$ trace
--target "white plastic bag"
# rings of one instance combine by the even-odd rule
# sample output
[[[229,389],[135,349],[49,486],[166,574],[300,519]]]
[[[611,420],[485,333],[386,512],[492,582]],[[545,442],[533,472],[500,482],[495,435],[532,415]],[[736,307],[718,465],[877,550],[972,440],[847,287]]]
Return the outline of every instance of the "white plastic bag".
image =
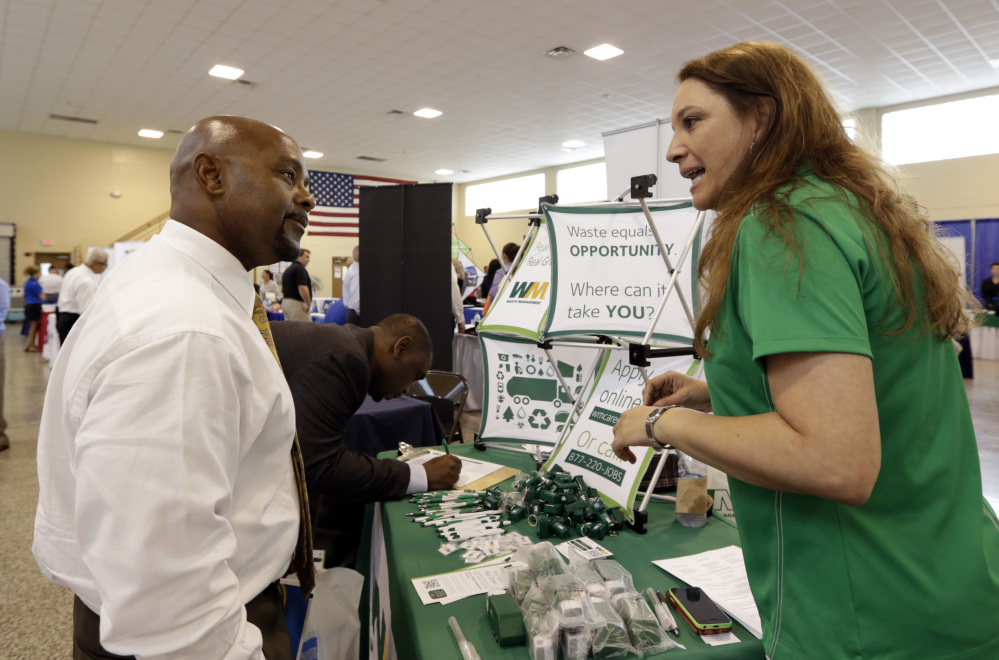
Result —
[[[358,610],[364,579],[361,574],[349,568],[338,567],[318,572],[316,576],[316,584],[307,613],[297,658],[301,660],[338,660],[342,658],[357,658],[360,654],[360,625]]]

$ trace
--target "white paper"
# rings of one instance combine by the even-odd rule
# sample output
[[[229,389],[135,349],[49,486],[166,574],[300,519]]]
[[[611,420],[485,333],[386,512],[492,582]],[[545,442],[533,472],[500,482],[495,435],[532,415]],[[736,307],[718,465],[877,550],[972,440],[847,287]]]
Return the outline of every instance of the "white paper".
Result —
[[[743,556],[741,549],[735,546],[728,547],[688,556],[671,559],[657,560],[652,563],[690,585],[700,587],[715,603],[756,637],[762,640],[762,623],[750,589]]]
[[[703,641],[710,646],[718,646],[737,643],[741,641],[732,632],[728,632],[724,633],[720,633],[704,635],[700,635]]]
[[[580,537],[554,546],[566,559],[570,559],[568,550],[571,546],[582,556],[589,560],[600,559],[612,556],[614,554],[596,542],[586,537]]]
[[[499,464],[471,459],[459,456],[458,458],[462,461],[462,468],[457,482],[455,483],[454,488],[460,489],[469,484],[496,471],[505,467]],[[416,465],[420,465],[446,453],[438,450],[430,449],[407,461],[407,464]]]
[[[472,596],[494,591],[504,591],[508,583],[508,577],[505,573],[505,568],[510,562],[510,555],[484,562],[479,565],[448,573],[412,579],[412,583],[424,605],[436,603],[446,604]]]

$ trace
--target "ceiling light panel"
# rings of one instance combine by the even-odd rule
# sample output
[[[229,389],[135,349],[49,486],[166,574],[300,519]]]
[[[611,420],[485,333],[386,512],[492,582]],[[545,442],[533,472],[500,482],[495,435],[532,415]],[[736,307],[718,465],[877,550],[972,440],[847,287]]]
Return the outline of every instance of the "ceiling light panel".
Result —
[[[622,54],[623,50],[606,43],[584,51],[584,54],[592,58],[603,61],[617,56]]]
[[[423,108],[412,113],[416,116],[424,118],[435,118],[440,116],[444,113],[438,110],[430,108]]]
[[[236,80],[244,74],[244,70],[223,65],[216,65],[209,71],[209,75],[216,77],[232,80]]]
[[[165,134],[161,131],[150,129],[141,129],[138,133],[139,136],[147,138],[159,139]]]

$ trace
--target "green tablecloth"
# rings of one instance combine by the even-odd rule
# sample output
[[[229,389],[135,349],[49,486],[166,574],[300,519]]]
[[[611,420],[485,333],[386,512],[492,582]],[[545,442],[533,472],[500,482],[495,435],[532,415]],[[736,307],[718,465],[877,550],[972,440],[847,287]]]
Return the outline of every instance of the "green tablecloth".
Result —
[[[502,648],[494,641],[485,616],[485,595],[468,598],[448,605],[423,605],[411,583],[411,579],[465,568],[457,554],[446,557],[437,552],[441,542],[433,531],[412,523],[405,513],[416,510],[416,506],[404,501],[383,503],[383,524],[388,560],[393,635],[399,659],[460,658],[458,649],[447,627],[447,617],[454,616],[483,659],[502,658],[529,658],[525,646]],[[683,584],[651,563],[652,560],[684,556],[739,543],[736,528],[710,517],[706,526],[699,529],[686,528],[676,522],[672,504],[654,501],[649,504],[649,532],[644,536],[627,529],[615,537],[607,537],[601,543],[615,554],[615,558],[633,574],[636,587],[642,590],[651,586],[662,591]],[[742,643],[710,648],[680,619],[679,641],[688,649],[652,656],[658,658],[763,659],[763,644],[737,623],[733,630]],[[452,446],[454,453],[528,470],[535,468],[533,460],[527,455],[495,449],[479,452],[469,445]],[[537,540],[532,528],[523,521],[512,528]],[[362,549],[357,568],[363,572],[367,570],[368,549]],[[367,621],[366,594],[362,606],[362,622]],[[374,511],[369,504],[369,525]],[[500,486],[509,489],[511,480]]]
[[[979,324],[985,327],[999,328],[999,316],[992,314],[983,314],[979,318]]]

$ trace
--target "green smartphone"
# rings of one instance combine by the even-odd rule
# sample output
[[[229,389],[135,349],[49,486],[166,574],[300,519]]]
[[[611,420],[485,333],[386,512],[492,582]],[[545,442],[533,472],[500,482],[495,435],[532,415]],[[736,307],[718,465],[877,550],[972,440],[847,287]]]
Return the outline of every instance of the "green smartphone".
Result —
[[[694,587],[669,589],[668,599],[672,607],[678,611],[681,615],[696,632],[701,635],[729,632],[732,626],[732,621],[700,588]]]

